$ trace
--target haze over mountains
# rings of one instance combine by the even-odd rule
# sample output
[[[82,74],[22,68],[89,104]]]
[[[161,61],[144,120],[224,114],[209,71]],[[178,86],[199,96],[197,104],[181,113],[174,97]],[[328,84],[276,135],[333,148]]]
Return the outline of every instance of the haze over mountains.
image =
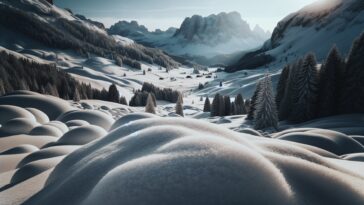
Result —
[[[125,36],[134,40],[139,43],[150,46],[160,48],[173,55],[184,56],[197,56],[212,57],[218,55],[226,54],[253,49],[263,44],[265,40],[269,38],[271,34],[258,26],[251,28],[247,22],[242,19],[240,14],[236,12],[226,13],[224,12],[219,14],[206,17],[196,15],[186,18],[178,29],[172,27],[166,31],[157,30],[153,32],[149,32],[147,28],[139,24],[135,21],[129,22],[121,21],[110,27],[109,34]]]

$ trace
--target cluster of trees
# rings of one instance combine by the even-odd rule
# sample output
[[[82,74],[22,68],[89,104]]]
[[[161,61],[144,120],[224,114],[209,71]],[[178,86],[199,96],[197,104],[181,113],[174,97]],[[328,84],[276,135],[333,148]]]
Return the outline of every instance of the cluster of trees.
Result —
[[[118,43],[111,37],[105,33],[95,29],[86,26],[80,21],[72,21],[67,19],[55,17],[59,14],[54,14],[52,10],[37,11],[37,14],[55,18],[56,23],[52,24],[45,23],[40,18],[36,18],[32,13],[4,4],[0,5],[1,16],[0,17],[0,24],[8,28],[24,34],[52,48],[65,49],[71,49],[76,51],[80,54],[86,56],[90,53],[107,58],[114,59],[118,59],[116,62],[120,64],[124,64],[139,69],[142,67],[138,61],[143,61],[148,63],[155,64],[168,68],[178,67],[178,63],[158,49],[148,48],[135,44],[127,46],[123,46]]]
[[[243,96],[240,94],[237,95],[234,102],[231,102],[231,100],[230,96],[223,96],[219,94],[216,94],[211,105],[209,98],[207,97],[205,101],[204,108],[204,112],[209,112],[211,113],[211,117],[218,116],[219,116],[242,115],[247,114],[250,108],[250,100],[244,100]]]
[[[16,90],[28,90],[44,94],[52,95],[58,97],[68,100],[73,99],[77,101],[81,99],[98,99],[126,104],[126,99],[120,95],[114,84],[110,86],[109,90],[104,89],[102,90],[94,89],[90,84],[80,83],[71,76],[62,70],[57,69],[55,65],[41,64],[31,60],[13,55],[4,51],[0,52],[0,96]]]
[[[145,82],[143,85],[141,90],[137,90],[131,100],[129,104],[131,106],[145,106],[147,102],[148,94],[150,93],[155,98],[153,99],[167,101],[172,103],[176,103],[181,93],[175,90],[173,90],[169,88],[164,88],[162,89],[153,85],[153,84]]]
[[[335,45],[331,50],[320,68],[317,64],[315,54],[311,53],[284,68],[281,74],[277,87],[276,96],[273,93],[270,77],[268,76],[257,84],[256,90],[251,101],[251,108],[248,115],[248,119],[254,120],[256,129],[263,129],[269,127],[277,127],[279,120],[286,120],[297,123],[303,122],[314,119],[341,114],[364,113],[364,69],[364,62],[363,58],[364,48],[364,33],[354,43],[347,59],[343,58]]]

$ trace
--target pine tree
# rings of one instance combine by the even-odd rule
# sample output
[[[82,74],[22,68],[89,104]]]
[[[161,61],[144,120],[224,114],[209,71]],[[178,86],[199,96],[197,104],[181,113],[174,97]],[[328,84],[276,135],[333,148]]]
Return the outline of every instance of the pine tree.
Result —
[[[79,91],[77,87],[75,87],[73,98],[74,103],[75,102],[79,102],[80,100],[80,96]]]
[[[316,59],[314,53],[309,53],[305,58],[305,59],[297,74],[297,82],[296,80],[297,89],[294,94],[294,101],[292,113],[290,119],[295,122],[302,122],[310,120],[316,117],[317,110],[318,90],[318,73]]]
[[[246,99],[244,105],[245,105],[246,113],[246,114],[250,112],[250,110],[251,104],[250,99]]]
[[[178,100],[176,104],[175,110],[176,108],[176,114],[180,115],[180,116],[184,117],[183,106],[183,96],[181,95],[179,95]]]
[[[364,113],[364,70],[364,62],[363,58],[364,48],[364,32],[353,44],[348,58],[345,70],[345,77],[341,100],[342,109],[342,113]]]
[[[270,76],[267,75],[261,82],[260,85],[261,85],[259,91],[257,98],[256,105],[256,109],[254,113],[254,117],[255,123],[254,127],[256,130],[260,130],[265,129],[271,127],[275,128],[277,131],[278,125],[278,114],[274,96],[273,91],[272,84]]]
[[[118,103],[120,99],[120,95],[118,90],[115,84],[113,84],[109,86],[108,97],[108,101],[113,102],[114,102]]]
[[[341,56],[336,46],[334,46],[331,50],[328,56],[324,65],[322,65],[320,72],[319,92],[318,111],[318,117],[325,117],[333,115],[338,114],[340,94],[340,90],[342,86],[341,79],[343,72],[343,66],[344,64]]]
[[[206,97],[204,107],[203,112],[210,112],[211,110],[211,105],[210,101],[208,97]]]
[[[297,91],[298,93],[297,84],[297,80],[298,72],[301,68],[303,63],[303,59],[300,59],[292,65],[289,66],[290,72],[289,70],[289,75],[286,88],[285,89],[284,95],[280,103],[280,105],[278,109],[278,115],[280,120],[286,120],[290,118],[291,117],[294,101],[294,96]]]
[[[254,115],[256,108],[256,103],[258,95],[259,91],[260,93],[261,82],[263,81],[258,81],[257,86],[256,84],[256,89],[250,101],[250,107],[249,112],[246,119],[249,120],[254,120]]]
[[[224,99],[224,106],[225,104],[224,111],[224,116],[230,116],[231,114],[231,100],[229,96],[225,96]]]
[[[211,112],[211,117],[220,116],[220,97],[221,97],[219,93],[217,93],[214,98],[212,103]]]
[[[0,79],[0,96],[1,96],[5,95],[5,91],[4,84],[2,79]]]
[[[235,114],[237,115],[241,115],[246,114],[246,110],[245,108],[243,96],[240,94],[238,94],[235,100]]]
[[[277,87],[276,102],[277,108],[279,109],[282,100],[283,100],[286,89],[287,84],[289,76],[290,67],[288,65],[284,67],[281,73]]]
[[[223,96],[221,94],[219,97],[219,115],[217,116],[224,116],[225,114],[225,104],[224,100],[225,101]]]
[[[120,104],[127,105],[128,105],[126,98],[123,96],[119,98],[121,99],[119,100]]]
[[[145,112],[149,113],[156,114],[155,105],[153,101],[153,98],[151,94],[148,94],[147,102],[145,108]]]

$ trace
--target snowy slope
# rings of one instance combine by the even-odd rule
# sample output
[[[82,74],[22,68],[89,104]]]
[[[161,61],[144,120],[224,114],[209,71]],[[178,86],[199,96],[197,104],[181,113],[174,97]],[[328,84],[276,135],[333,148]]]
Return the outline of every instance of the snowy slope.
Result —
[[[244,69],[250,69],[259,67],[264,64],[279,65],[283,63],[288,63],[304,55],[309,52],[314,52],[320,62],[324,60],[332,46],[336,45],[342,53],[346,55],[349,51],[354,40],[363,32],[364,22],[364,3],[360,0],[318,0],[318,1],[296,12],[289,15],[279,22],[272,35],[271,39],[267,41],[263,47],[255,53],[251,53],[242,58],[239,63],[230,67],[228,71],[234,71]],[[258,57],[263,54],[268,55],[267,60],[261,60],[261,64],[250,64],[249,62],[257,61]]]

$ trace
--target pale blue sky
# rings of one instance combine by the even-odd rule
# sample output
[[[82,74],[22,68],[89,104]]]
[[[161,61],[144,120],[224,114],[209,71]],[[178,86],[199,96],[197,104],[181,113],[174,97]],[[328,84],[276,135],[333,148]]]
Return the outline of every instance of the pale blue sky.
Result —
[[[171,26],[179,27],[185,17],[191,16],[197,14],[205,16],[222,12],[238,11],[244,20],[247,20],[252,27],[258,24],[265,29],[272,31],[279,20],[280,20],[290,13],[294,12],[308,4],[317,0],[182,0],[178,1],[166,0],[54,0],[59,7],[70,8],[76,13],[85,15],[90,18],[101,21],[109,26],[119,20],[136,20],[148,27],[151,31],[157,28],[166,29]]]

